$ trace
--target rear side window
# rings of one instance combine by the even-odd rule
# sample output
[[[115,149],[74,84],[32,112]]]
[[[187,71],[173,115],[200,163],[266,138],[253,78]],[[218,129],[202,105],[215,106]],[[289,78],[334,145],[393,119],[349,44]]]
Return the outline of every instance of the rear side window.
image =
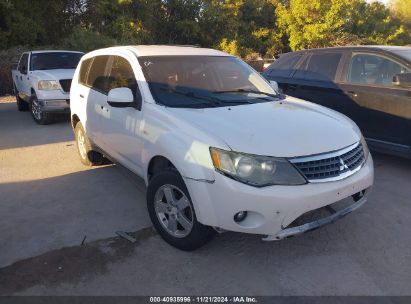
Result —
[[[97,56],[93,59],[87,78],[86,85],[104,94],[108,94],[109,88],[109,83],[108,78],[106,73],[106,69],[109,56]]]
[[[278,59],[271,65],[266,73],[267,75],[271,76],[284,77],[288,77],[303,54],[301,53],[290,53],[282,55],[279,59]]]
[[[87,78],[91,63],[92,63],[93,59],[94,58],[92,58],[84,60],[81,64],[79,75],[79,83],[86,85],[86,82]]]
[[[313,80],[330,81],[334,80],[339,63],[343,53],[316,53],[311,55],[304,75],[305,79]]]
[[[109,75],[109,90],[116,88],[125,87],[129,88],[133,92],[134,100],[136,100],[140,95],[136,79],[132,68],[129,62],[125,58],[118,56],[112,56],[112,62],[111,69]]]

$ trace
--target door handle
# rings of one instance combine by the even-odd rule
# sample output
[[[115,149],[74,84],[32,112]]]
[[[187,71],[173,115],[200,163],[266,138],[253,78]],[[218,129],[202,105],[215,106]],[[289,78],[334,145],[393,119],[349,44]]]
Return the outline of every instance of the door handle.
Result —
[[[297,89],[297,85],[288,85],[287,88],[288,89],[293,91]]]
[[[357,97],[358,95],[356,92],[352,91],[347,91],[346,93],[351,96],[353,97]]]
[[[84,98],[84,95],[80,94],[79,95],[80,98]]]

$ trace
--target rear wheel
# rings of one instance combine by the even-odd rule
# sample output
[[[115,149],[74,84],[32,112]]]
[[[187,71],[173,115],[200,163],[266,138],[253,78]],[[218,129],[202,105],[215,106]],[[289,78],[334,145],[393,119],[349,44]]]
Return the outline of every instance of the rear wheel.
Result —
[[[194,209],[187,189],[183,179],[179,173],[175,170],[170,169],[159,173],[154,176],[150,182],[147,191],[147,204],[150,217],[154,227],[164,240],[173,246],[183,250],[189,251],[194,250],[204,245],[211,239],[215,232],[211,227],[203,225],[197,221]]]
[[[19,111],[28,111],[29,109],[29,104],[19,97],[19,95],[16,88],[15,87],[16,98],[16,102],[18,110]]]
[[[92,150],[92,148],[88,138],[80,122],[78,122],[75,127],[75,137],[77,149],[80,157],[81,162],[86,166],[101,165],[103,161],[103,155],[96,151]]]

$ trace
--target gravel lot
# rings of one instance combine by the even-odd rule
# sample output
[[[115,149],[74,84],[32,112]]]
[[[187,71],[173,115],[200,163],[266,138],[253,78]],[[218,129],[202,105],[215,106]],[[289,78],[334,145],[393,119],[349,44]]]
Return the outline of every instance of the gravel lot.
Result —
[[[150,226],[145,207],[145,191],[142,181],[118,167],[110,164],[96,168],[87,168],[81,165],[76,153],[71,129],[68,120],[47,126],[36,126],[28,113],[17,113],[15,102],[0,103],[0,213],[2,217],[0,224],[0,295],[20,294],[25,295],[200,295],[244,294],[251,295],[411,295],[411,161],[382,155],[374,155],[376,170],[376,183],[368,203],[361,209],[332,225],[304,235],[279,242],[263,243],[258,236],[229,233],[220,234],[207,246],[191,253],[178,251],[163,242]],[[131,231],[138,241],[134,244],[115,236],[116,230]]]

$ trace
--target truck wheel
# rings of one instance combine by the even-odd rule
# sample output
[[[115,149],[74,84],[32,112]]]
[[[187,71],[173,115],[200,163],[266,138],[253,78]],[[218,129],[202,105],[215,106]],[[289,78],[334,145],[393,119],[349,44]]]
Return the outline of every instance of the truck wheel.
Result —
[[[215,232],[211,227],[203,225],[197,221],[194,209],[187,189],[183,179],[179,173],[175,170],[167,170],[154,175],[147,188],[147,204],[148,210],[152,223],[156,230],[165,241],[175,247],[187,251],[192,251],[204,245],[211,239]]]
[[[19,92],[15,91],[16,93],[16,100],[18,111],[28,111],[29,107],[29,104],[19,97],[18,93]]]
[[[44,112],[40,103],[37,98],[36,94],[34,92],[30,99],[29,106],[31,114],[36,123],[43,125],[49,124],[52,120],[52,115],[49,113]]]
[[[86,166],[101,165],[103,161],[103,155],[96,151],[92,150],[92,148],[88,138],[80,122],[79,121],[76,125],[74,130],[77,149],[80,157],[81,162]]]

